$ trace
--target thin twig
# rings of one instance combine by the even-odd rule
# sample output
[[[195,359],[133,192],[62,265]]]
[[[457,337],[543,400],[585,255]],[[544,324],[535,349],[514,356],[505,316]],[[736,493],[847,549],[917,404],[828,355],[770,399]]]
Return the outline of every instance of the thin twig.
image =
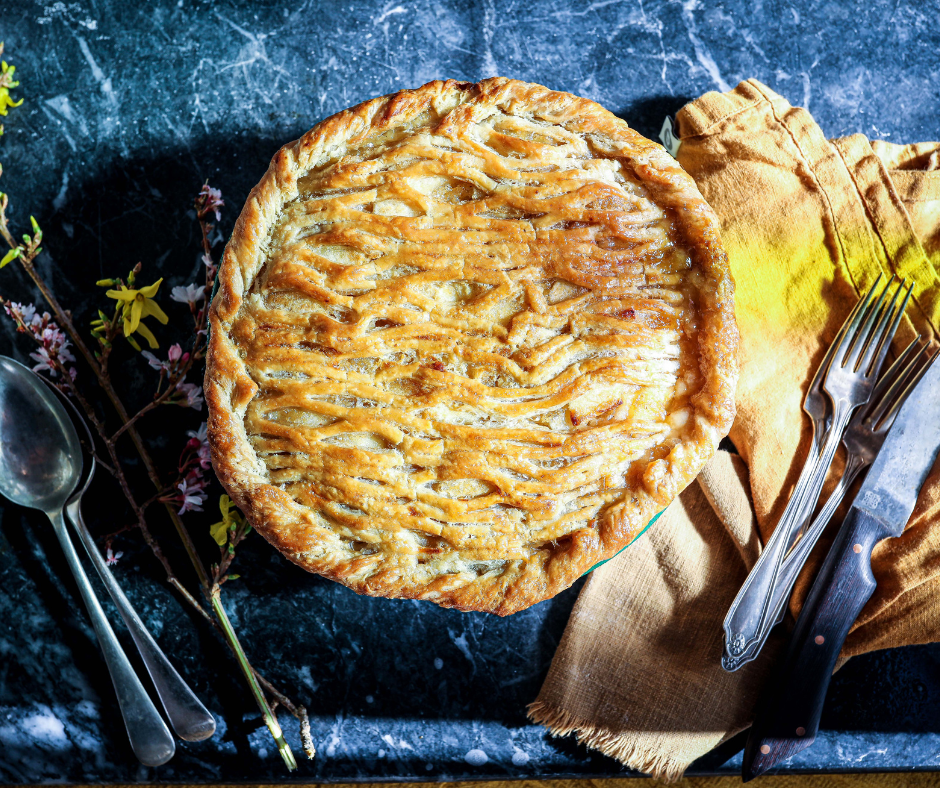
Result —
[[[59,364],[61,374],[106,447],[111,463],[103,463],[118,482],[137,520],[137,526],[151,550],[164,567],[170,585],[221,634],[236,658],[265,721],[288,768],[296,770],[296,762],[261,686],[262,682],[271,694],[301,722],[301,735],[306,753],[312,758],[314,752],[306,710],[303,706],[296,706],[273,688],[250,664],[221,603],[220,588],[231,559],[224,563],[223,572],[216,571],[211,582],[189,533],[174,507],[165,501],[165,507],[183,543],[204,592],[211,603],[214,619],[178,580],[160,546],[149,530],[143,511],[167,491],[136,428],[136,422],[146,413],[167,401],[197,360],[203,357],[204,333],[200,330],[207,304],[197,312],[191,307],[196,323],[196,334],[192,352],[166,390],[157,394],[154,401],[131,418],[111,382],[108,366],[111,344],[106,342],[99,360],[90,350],[74,326],[69,312],[63,309],[34,266],[41,234],[35,224],[36,236],[27,248],[18,247],[9,230],[6,216],[7,196],[0,194],[0,235],[12,249],[20,249],[18,257],[22,266],[42,294],[59,323],[83,357],[120,418],[122,426],[110,436],[103,422],[69,377],[63,366]],[[151,481],[159,493],[142,506],[138,504],[128,483],[116,450],[117,439],[125,432],[129,435]],[[197,197],[197,210],[207,264],[205,299],[210,289],[216,268],[211,261],[211,245],[209,241],[208,206],[200,210]]]

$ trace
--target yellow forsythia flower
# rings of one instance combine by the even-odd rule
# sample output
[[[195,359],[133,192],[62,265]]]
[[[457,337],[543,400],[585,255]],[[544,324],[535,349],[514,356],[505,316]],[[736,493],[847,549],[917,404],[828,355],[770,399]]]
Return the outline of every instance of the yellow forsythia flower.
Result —
[[[106,290],[106,295],[123,303],[122,308],[122,314],[124,334],[132,344],[131,335],[137,333],[144,337],[152,348],[157,348],[158,344],[150,329],[141,321],[142,317],[152,316],[165,325],[168,321],[168,317],[153,299],[162,281],[162,277],[151,285],[140,289],[130,289],[123,285],[120,290]]]

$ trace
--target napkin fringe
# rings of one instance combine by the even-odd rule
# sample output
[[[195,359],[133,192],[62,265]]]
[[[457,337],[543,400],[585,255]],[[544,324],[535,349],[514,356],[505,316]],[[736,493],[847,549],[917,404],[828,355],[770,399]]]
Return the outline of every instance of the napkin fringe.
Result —
[[[578,718],[569,712],[542,701],[535,701],[527,706],[528,717],[534,722],[546,727],[551,735],[560,737],[575,734],[579,743],[615,759],[629,768],[649,775],[666,783],[675,783],[681,779],[688,765],[639,744],[636,739],[636,731],[616,733]]]

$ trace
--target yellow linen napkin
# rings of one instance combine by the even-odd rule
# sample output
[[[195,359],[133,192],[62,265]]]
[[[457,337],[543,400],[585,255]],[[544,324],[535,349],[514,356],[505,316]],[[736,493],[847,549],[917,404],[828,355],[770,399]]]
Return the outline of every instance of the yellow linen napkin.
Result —
[[[825,351],[857,299],[883,271],[914,280],[914,294],[895,341],[895,352],[919,334],[936,344],[940,322],[940,143],[900,146],[870,142],[860,135],[828,142],[810,115],[752,79],[726,94],[709,93],[682,109],[678,115],[679,159],[721,219],[723,239],[736,281],[736,309],[741,338],[741,373],[731,437],[749,471],[746,482],[738,460],[720,453],[640,541],[595,573],[581,593],[538,700],[529,708],[532,718],[559,734],[576,732],[581,740],[635,768],[666,779],[676,778],[695,759],[749,724],[761,683],[779,644],[772,641],[758,660],[731,675],[721,671],[722,621],[732,600],[786,504],[811,440],[811,426],[801,410],[802,397]],[[934,468],[903,537],[879,544],[872,558],[878,588],[846,642],[843,657],[880,648],[940,640],[940,471]],[[790,608],[797,613],[814,571],[832,536],[825,536],[800,579]]]
[[[578,599],[538,699],[530,708],[530,715],[559,735],[576,732],[580,740],[638,770],[671,780],[679,777],[689,763],[747,725],[753,696],[764,677],[763,663],[748,666],[733,675],[721,670],[722,619],[759,552],[755,523],[747,495],[746,468],[740,458],[720,450],[700,476],[633,546],[593,572]]]

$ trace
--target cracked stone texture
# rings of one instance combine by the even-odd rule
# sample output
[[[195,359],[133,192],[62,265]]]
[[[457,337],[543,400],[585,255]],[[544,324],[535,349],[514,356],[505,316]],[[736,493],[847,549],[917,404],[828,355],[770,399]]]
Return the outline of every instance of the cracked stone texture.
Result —
[[[202,270],[191,198],[207,178],[227,200],[217,242],[228,235],[239,207],[277,149],[331,113],[374,96],[444,76],[473,81],[499,73],[595,98],[653,138],[666,117],[696,95],[755,77],[811,112],[830,137],[856,132],[901,143],[937,138],[940,113],[940,5],[933,1],[705,3],[692,0],[304,2],[38,2],[14,0],[0,5],[0,31],[23,84],[13,94],[26,102],[7,117],[0,152],[13,223],[24,231],[33,213],[47,233],[39,269],[84,326],[103,299],[93,282],[143,262],[145,281],[161,276],[171,325],[158,331],[163,347],[185,338],[186,311],[166,298],[168,288],[193,281]],[[319,757],[304,761],[295,723],[282,712],[284,730],[301,763],[295,778],[304,782],[625,775],[619,764],[527,723],[524,706],[535,698],[576,596],[577,587],[508,619],[442,610],[426,603],[365,599],[288,563],[258,538],[251,538],[235,560],[242,577],[226,588],[225,603],[252,659],[279,687],[308,706]],[[145,770],[131,756],[104,665],[53,533],[40,516],[4,505],[0,523],[0,781],[15,783],[283,781],[288,776],[226,650],[167,586],[155,561],[134,537],[119,537],[117,575],[152,632],[215,715],[219,732],[208,742],[181,745],[173,762]],[[940,648],[916,647],[854,659],[834,678],[817,744],[783,766],[784,770],[936,769],[940,760]],[[174,408],[142,428],[161,463],[173,465],[186,430],[198,427],[199,414]],[[119,494],[102,471],[84,506],[95,533],[113,532],[128,522]],[[123,348],[114,363],[119,384],[130,402],[145,403],[155,374]],[[697,772],[735,772],[740,768],[739,737],[697,763]],[[15,265],[0,274],[0,292],[17,300],[38,300],[35,291]],[[159,511],[151,519],[184,583],[194,581]],[[206,526],[215,519],[211,511],[186,516],[206,557],[215,554]],[[2,320],[0,351],[24,360],[31,347]]]

